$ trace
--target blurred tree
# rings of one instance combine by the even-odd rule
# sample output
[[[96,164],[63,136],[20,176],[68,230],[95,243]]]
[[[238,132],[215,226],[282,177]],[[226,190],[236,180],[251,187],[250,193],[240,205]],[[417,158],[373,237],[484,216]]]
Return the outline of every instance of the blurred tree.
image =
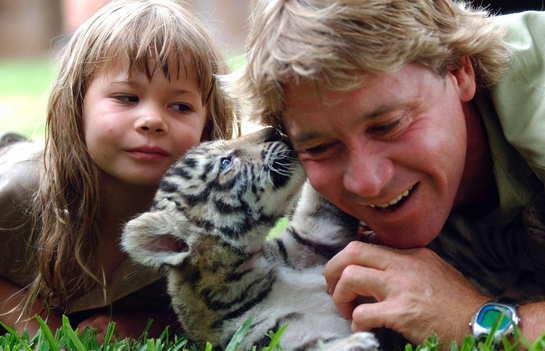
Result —
[[[49,52],[52,38],[60,34],[61,29],[60,6],[59,0],[0,0],[0,39],[0,56],[4,57],[15,56],[34,56]]]

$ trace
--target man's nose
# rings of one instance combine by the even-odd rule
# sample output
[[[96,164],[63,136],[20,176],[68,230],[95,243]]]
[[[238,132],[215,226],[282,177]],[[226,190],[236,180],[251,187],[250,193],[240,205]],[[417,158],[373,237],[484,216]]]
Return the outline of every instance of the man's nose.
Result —
[[[356,150],[349,153],[347,162],[343,174],[343,183],[346,190],[361,197],[373,197],[378,196],[385,185],[393,178],[394,172],[394,165],[392,161],[377,154],[363,150]]]

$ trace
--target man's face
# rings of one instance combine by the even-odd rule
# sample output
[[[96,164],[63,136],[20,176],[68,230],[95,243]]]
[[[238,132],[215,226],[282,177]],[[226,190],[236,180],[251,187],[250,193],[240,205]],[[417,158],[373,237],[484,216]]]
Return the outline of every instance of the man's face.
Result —
[[[461,97],[459,80],[450,72],[443,79],[426,67],[411,63],[396,73],[374,77],[363,87],[351,92],[323,91],[323,99],[319,98],[308,84],[287,85],[284,123],[312,185],[316,190],[343,210],[365,222],[385,244],[400,248],[421,247],[432,241],[440,232],[453,206],[464,168],[467,147],[466,126]]]

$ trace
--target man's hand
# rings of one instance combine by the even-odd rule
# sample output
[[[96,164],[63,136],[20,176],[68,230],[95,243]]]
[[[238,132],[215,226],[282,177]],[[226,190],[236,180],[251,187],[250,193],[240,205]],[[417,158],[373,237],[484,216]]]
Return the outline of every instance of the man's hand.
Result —
[[[358,242],[352,242],[326,265],[324,274],[327,280],[328,290],[344,318],[353,320],[352,327],[353,331],[367,331],[374,328],[385,327],[402,334],[406,339],[415,344],[420,344],[433,333],[437,334],[440,342],[449,342],[456,340],[460,345],[464,336],[470,334],[469,322],[473,313],[490,298],[480,294],[467,280],[463,275],[430,250],[425,248],[401,250]],[[374,297],[378,302],[357,305],[356,300],[358,296]]]

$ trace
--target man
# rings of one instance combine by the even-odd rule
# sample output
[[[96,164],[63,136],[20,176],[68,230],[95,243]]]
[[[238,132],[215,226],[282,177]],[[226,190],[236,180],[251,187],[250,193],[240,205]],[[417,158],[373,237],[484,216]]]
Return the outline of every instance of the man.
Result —
[[[233,86],[238,97],[246,100],[251,114],[261,122],[283,129],[291,139],[313,187],[337,206],[367,224],[363,233],[366,243],[352,243],[329,262],[324,273],[334,300],[344,317],[353,319],[353,331],[386,327],[403,334],[410,341],[418,344],[435,332],[441,342],[462,342],[464,335],[487,336],[496,317],[507,311],[528,339],[535,340],[545,329],[545,194],[545,16],[541,12],[495,17],[449,0],[260,0],[255,3],[249,39],[247,63]],[[373,296],[378,303],[357,305],[357,296]],[[503,325],[494,336],[499,341],[502,335],[510,338],[511,330]]]

